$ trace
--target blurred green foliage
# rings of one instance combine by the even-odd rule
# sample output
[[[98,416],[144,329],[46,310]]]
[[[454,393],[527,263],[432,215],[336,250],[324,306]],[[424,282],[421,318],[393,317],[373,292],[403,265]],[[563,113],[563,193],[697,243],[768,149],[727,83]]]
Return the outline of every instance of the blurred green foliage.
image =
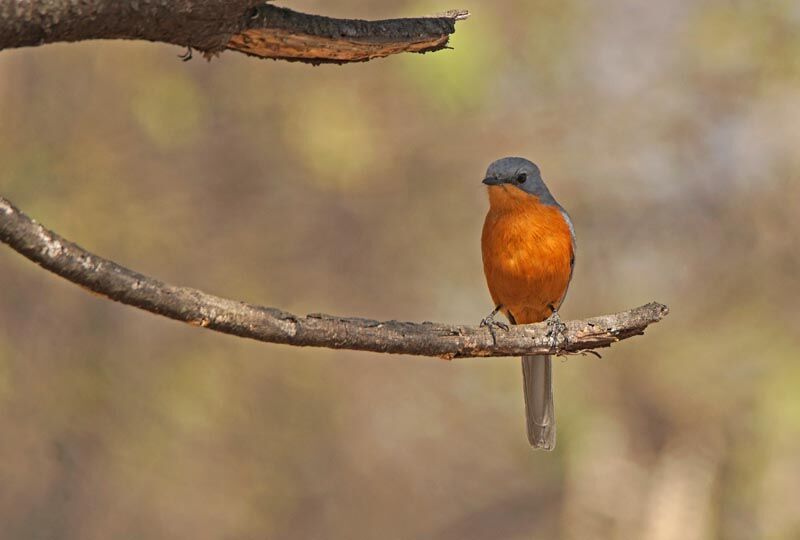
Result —
[[[206,104],[202,102],[204,97],[194,82],[185,74],[173,70],[153,74],[141,79],[131,102],[132,116],[157,149],[165,151],[172,151],[192,143],[207,129],[203,124],[203,115],[208,109]]]
[[[5,250],[0,256],[0,516],[3,538],[337,538],[792,539],[800,536],[800,416],[798,356],[799,237],[800,13],[792,1],[558,2],[512,0],[468,6],[474,17],[459,24],[450,50],[341,67],[286,64],[225,54],[212,61],[179,62],[179,48],[144,43],[100,42],[5,51],[0,56],[0,191],[38,220],[91,250],[160,279],[301,313],[320,311],[370,317],[476,323],[491,307],[481,271],[479,237],[486,203],[480,180],[489,162],[504,155],[524,155],[538,162],[552,191],[573,216],[578,236],[577,269],[563,312],[568,317],[593,316],[656,300],[670,304],[672,314],[646,334],[605,351],[603,359],[570,357],[555,367],[560,444],[554,454],[534,453],[526,446],[518,359],[451,362],[265,345],[200,331],[94,297]],[[343,0],[333,5],[312,1],[295,8],[341,16],[386,17],[431,13],[453,6],[418,1],[385,7]]]

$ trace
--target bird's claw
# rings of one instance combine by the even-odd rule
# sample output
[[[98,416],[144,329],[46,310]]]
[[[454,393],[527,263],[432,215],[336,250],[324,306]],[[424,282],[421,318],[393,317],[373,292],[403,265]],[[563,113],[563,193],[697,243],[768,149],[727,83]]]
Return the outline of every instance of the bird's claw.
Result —
[[[509,326],[503,322],[495,320],[495,316],[499,310],[499,307],[487,316],[481,320],[479,327],[487,327],[493,340],[493,344],[497,343],[495,328],[499,328],[507,332],[509,331]]]
[[[495,319],[491,317],[487,317],[481,320],[480,327],[487,327],[491,329],[493,327],[497,327],[502,329],[505,331],[509,331],[509,326],[505,323],[499,321],[493,320]]]

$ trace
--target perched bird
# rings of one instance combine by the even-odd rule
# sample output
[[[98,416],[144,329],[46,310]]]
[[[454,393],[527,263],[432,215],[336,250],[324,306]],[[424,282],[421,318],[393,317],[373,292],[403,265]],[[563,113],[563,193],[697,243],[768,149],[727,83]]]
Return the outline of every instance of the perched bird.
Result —
[[[566,211],[555,200],[544,183],[538,167],[526,158],[506,157],[493,162],[488,168],[483,183],[487,185],[490,207],[485,219],[482,234],[482,253],[485,277],[496,309],[482,321],[481,326],[509,328],[493,318],[499,312],[503,313],[513,325],[548,321],[553,342],[563,327],[558,314],[572,277],[576,245],[573,225]],[[551,356],[523,356],[522,361],[528,440],[533,447],[552,451],[556,441],[556,428],[553,398]]]

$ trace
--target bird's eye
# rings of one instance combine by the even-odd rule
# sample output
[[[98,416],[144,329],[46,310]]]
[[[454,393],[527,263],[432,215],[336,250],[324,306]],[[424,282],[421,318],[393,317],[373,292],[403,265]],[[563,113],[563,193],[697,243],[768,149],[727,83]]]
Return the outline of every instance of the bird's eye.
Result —
[[[522,184],[522,183],[526,182],[527,178],[527,174],[523,172],[523,173],[518,174],[515,180],[518,184]]]

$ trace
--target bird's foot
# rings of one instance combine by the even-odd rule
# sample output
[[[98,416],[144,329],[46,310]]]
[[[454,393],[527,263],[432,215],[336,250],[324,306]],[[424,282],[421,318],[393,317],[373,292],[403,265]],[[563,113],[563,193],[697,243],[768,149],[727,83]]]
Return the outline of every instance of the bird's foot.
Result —
[[[495,328],[499,328],[507,332],[509,329],[508,325],[500,321],[496,321],[495,317],[501,308],[501,306],[497,306],[490,314],[481,320],[479,327],[487,327],[492,337],[493,344],[497,343],[496,337]]]
[[[562,321],[556,309],[551,305],[552,313],[545,321],[548,327],[547,335],[550,339],[550,345],[554,352],[558,353],[558,339],[559,335],[566,339],[564,333],[567,327]]]

